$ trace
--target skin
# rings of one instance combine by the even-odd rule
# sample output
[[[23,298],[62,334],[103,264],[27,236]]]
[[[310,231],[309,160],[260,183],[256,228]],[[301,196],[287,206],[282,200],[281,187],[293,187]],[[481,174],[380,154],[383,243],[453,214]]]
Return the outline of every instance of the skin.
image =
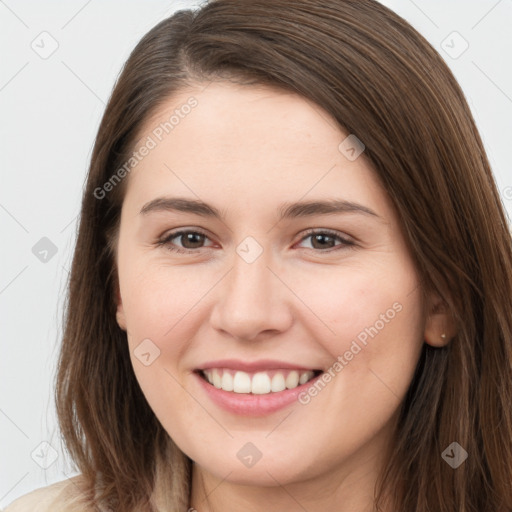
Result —
[[[193,94],[199,104],[131,171],[122,210],[117,257],[119,281],[117,321],[127,334],[134,372],[152,409],[176,444],[193,460],[191,505],[200,511],[369,511],[376,479],[386,453],[398,408],[408,388],[424,342],[441,347],[454,333],[449,316],[441,311],[423,317],[418,276],[405,243],[395,211],[364,152],[352,162],[337,148],[347,135],[324,110],[300,96],[269,87],[215,82],[183,90],[171,98],[143,125],[141,141]],[[192,373],[203,362],[224,358],[247,360],[276,359],[327,370],[365,328],[373,325],[395,302],[403,307],[306,406],[297,402],[271,414],[250,419],[223,410],[210,401]],[[379,217],[350,212],[278,221],[278,209],[283,202],[335,198],[353,201],[372,209]],[[138,213],[147,202],[164,195],[200,199],[218,208],[225,216],[220,220],[179,212]],[[337,238],[323,246],[303,233],[309,228],[333,230],[356,244],[345,248]],[[237,254],[236,247],[249,235],[264,249],[261,255],[250,264]],[[187,245],[187,238],[176,237],[165,247],[156,243],[177,228],[199,229],[208,235]],[[143,365],[133,352],[148,337],[161,353],[149,366]],[[256,464],[248,469],[236,455],[247,442],[253,443],[263,455]],[[196,253],[180,254],[169,251],[170,244]],[[439,297],[432,296],[429,311],[439,305]]]

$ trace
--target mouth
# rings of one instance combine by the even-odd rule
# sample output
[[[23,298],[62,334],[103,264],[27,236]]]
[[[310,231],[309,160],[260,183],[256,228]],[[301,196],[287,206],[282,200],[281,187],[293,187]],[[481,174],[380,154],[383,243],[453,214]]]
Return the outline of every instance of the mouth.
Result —
[[[272,395],[283,392],[287,390],[293,390],[301,386],[306,384],[320,375],[324,371],[315,369],[308,370],[300,369],[274,369],[263,371],[244,371],[227,368],[210,368],[206,369],[199,369],[195,371],[204,381],[215,388],[229,393],[251,395]]]
[[[242,416],[262,417],[298,403],[302,394],[311,386],[315,386],[317,381],[324,375],[324,370],[313,368],[290,362],[269,359],[253,361],[246,361],[238,359],[223,359],[204,363],[192,372],[205,398],[214,405],[232,414]]]

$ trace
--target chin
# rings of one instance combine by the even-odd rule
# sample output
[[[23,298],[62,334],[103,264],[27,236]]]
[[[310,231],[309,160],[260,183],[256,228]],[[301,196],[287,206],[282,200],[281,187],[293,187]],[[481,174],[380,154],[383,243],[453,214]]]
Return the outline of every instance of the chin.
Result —
[[[236,451],[227,450],[217,455],[210,452],[207,458],[203,457],[196,458],[198,465],[204,470],[214,475],[220,480],[225,480],[238,485],[274,486],[290,484],[311,478],[315,470],[315,459],[306,460],[303,455],[295,450],[291,450],[292,457],[284,457],[267,448],[265,453],[261,453],[261,458],[251,460],[248,455],[252,450],[248,446],[245,451],[238,449],[238,441]]]

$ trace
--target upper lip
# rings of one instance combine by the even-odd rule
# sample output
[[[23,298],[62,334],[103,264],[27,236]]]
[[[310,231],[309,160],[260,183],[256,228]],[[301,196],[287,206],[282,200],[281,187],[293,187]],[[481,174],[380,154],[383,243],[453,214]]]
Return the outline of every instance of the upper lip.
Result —
[[[318,369],[298,364],[275,360],[269,360],[245,361],[233,359],[224,359],[220,360],[210,361],[203,364],[197,368],[198,371],[215,368],[226,368],[248,372],[253,372],[280,369],[285,369],[311,371],[318,370]]]

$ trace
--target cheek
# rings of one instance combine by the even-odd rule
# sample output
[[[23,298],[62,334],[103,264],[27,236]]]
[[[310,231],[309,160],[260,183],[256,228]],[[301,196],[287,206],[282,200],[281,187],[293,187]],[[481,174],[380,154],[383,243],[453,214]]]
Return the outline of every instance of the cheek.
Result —
[[[332,340],[353,338],[375,323],[380,331],[392,324],[396,326],[404,322],[404,317],[408,318],[407,323],[416,326],[419,319],[414,313],[419,311],[419,299],[417,278],[413,268],[398,260],[395,262],[390,260],[379,263],[364,265],[353,264],[337,268],[333,266],[313,272],[303,272],[300,279],[294,278],[293,282],[297,283],[294,289],[298,297],[303,299],[314,315],[303,315],[303,319],[314,316],[323,326],[322,335],[325,340]]]
[[[218,280],[218,276],[209,272],[199,272],[191,266],[172,267],[144,260],[138,268],[134,265],[124,274],[123,302],[128,328],[128,341],[132,365],[137,379],[142,390],[155,413],[159,416],[169,410],[169,404],[187,414],[194,413],[193,404],[182,388],[184,356],[193,338],[197,336],[197,327],[207,320],[202,311],[202,299]],[[174,422],[172,417],[165,420],[165,424]]]
[[[308,328],[311,334],[331,356],[333,364],[338,361],[332,373],[346,375],[341,379],[346,392],[348,388],[352,390],[370,389],[372,382],[375,387],[387,386],[398,394],[405,392],[415,368],[423,341],[423,327],[421,315],[421,303],[416,273],[406,262],[397,260],[371,266],[331,269],[328,275],[311,275],[311,279],[302,280],[296,294],[304,298],[308,306],[316,315],[304,315],[303,319],[309,318]]]
[[[330,329],[323,327],[325,334],[318,336],[318,321],[315,319],[316,339],[333,358],[324,376],[325,380],[310,388],[301,396],[303,437],[314,430],[318,435],[309,441],[311,450],[321,452],[321,439],[331,439],[332,457],[336,457],[348,450],[373,438],[395,414],[411,382],[422,347],[422,325],[420,296],[414,271],[404,266],[395,268],[388,266],[380,268],[374,266],[373,271],[352,269],[346,272],[333,273],[331,280],[323,280],[322,293],[308,293],[304,281],[302,292],[312,310],[322,312],[322,324],[328,325]],[[335,463],[325,454],[324,464]],[[343,432],[345,436],[333,436],[333,432]],[[315,332],[311,323],[310,331]]]
[[[194,271],[192,266],[173,267],[151,262],[143,262],[140,272],[135,268],[131,275],[127,275],[124,290],[123,303],[129,329],[134,338],[146,337],[154,339],[157,343],[166,339],[179,341],[187,337],[187,327],[192,323],[188,320],[196,317],[197,307],[202,298],[214,285],[218,278],[210,273]]]

